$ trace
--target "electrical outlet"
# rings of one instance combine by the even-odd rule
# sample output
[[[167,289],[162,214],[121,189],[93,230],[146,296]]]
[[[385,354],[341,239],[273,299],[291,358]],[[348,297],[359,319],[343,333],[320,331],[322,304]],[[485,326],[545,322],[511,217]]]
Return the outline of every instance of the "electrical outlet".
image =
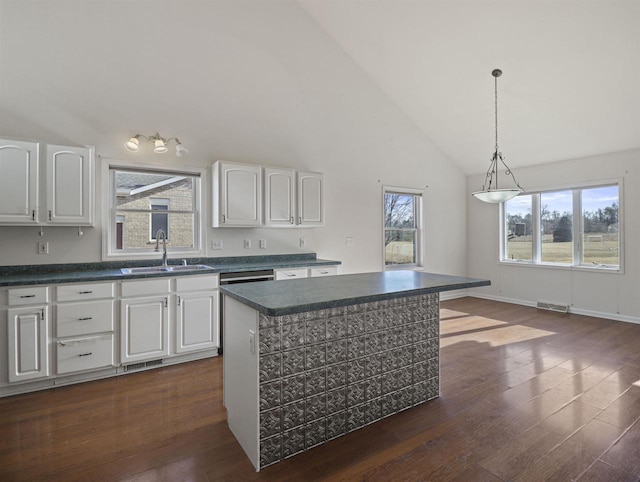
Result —
[[[299,246],[302,247],[306,247],[306,239],[304,237],[300,237],[299,240]]]
[[[212,240],[211,244],[211,248],[214,250],[222,250],[223,248],[223,240]]]
[[[265,239],[260,239],[259,241],[259,245],[260,249],[266,249],[267,245],[267,240]]]
[[[41,254],[48,254],[49,252],[49,244],[48,242],[40,241],[42,242],[38,242],[38,253]]]
[[[354,243],[353,242],[353,238],[351,237],[346,237],[346,246],[351,247],[352,247]]]
[[[252,247],[252,243],[250,239],[245,239],[244,242],[244,248],[246,249],[250,249]]]

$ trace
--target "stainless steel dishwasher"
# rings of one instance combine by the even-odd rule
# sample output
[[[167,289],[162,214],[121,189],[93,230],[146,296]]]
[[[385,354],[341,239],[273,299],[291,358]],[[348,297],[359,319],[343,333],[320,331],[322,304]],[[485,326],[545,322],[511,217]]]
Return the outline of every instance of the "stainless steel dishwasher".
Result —
[[[220,273],[220,285],[224,285],[255,282],[262,281],[269,281],[274,280],[274,269],[268,269],[266,270],[259,270],[236,272]],[[219,305],[220,309],[219,317],[220,321],[220,347],[218,352],[221,356],[223,353],[223,347],[224,307],[224,296],[221,296]]]

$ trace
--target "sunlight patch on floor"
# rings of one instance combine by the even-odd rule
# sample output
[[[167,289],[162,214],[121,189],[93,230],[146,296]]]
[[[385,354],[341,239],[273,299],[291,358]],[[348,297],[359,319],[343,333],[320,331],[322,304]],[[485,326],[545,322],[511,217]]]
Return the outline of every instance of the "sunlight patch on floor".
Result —
[[[495,320],[489,318],[474,316],[466,316],[458,319],[442,320],[441,327],[441,335],[451,335],[451,334],[468,332],[474,330],[478,330],[495,327],[507,325],[507,322]]]
[[[492,320],[494,324],[487,324],[485,328],[474,325],[467,326],[465,330],[461,330],[460,335],[448,335],[441,338],[441,347],[449,346],[460,342],[471,341],[479,343],[488,343],[490,346],[495,347],[550,336],[556,334],[555,332],[518,325],[500,326],[495,325],[504,325],[504,322],[498,322]]]

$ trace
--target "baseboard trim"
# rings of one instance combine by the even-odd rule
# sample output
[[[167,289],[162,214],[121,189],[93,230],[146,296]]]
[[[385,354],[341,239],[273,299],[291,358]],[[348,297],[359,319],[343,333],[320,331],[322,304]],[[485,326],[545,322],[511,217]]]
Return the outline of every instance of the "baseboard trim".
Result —
[[[462,298],[469,296],[469,291],[467,290],[457,290],[454,292],[441,292],[440,295],[440,300],[443,301],[455,299]]]
[[[640,324],[640,317],[637,317],[612,313],[601,312],[577,308],[571,306],[569,310],[569,314],[576,314],[593,317],[637,324]],[[474,293],[468,293],[467,296],[484,299],[532,307],[536,307],[536,302],[509,298],[486,294]]]

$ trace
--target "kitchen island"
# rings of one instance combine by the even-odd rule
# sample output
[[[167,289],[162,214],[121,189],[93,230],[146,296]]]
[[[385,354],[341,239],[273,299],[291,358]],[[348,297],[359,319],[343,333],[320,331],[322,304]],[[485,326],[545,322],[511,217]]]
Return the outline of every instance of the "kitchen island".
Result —
[[[225,295],[224,312],[224,399],[229,426],[257,470],[396,413],[439,396],[439,292],[490,285],[490,281],[411,271],[382,272],[225,286],[219,290]]]

